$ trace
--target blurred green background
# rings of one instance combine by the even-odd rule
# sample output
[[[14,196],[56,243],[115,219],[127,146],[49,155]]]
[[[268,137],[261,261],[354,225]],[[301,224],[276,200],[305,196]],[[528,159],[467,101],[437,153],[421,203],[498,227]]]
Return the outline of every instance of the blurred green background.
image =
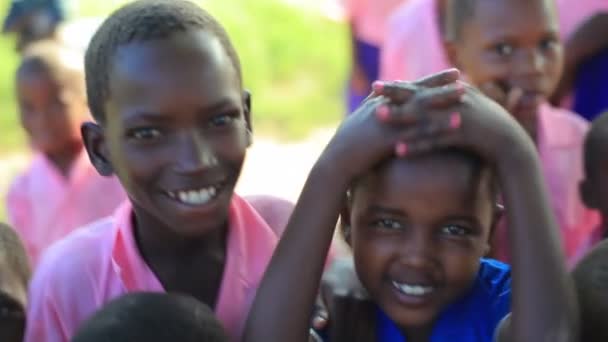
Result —
[[[347,32],[344,24],[327,18],[317,12],[286,4],[286,0],[198,0],[201,5],[215,15],[228,31],[238,51],[242,62],[246,87],[252,91],[256,134],[275,137],[282,140],[292,140],[303,138],[315,128],[335,124],[344,113],[343,89],[349,64]],[[18,60],[15,54],[11,37],[1,36],[0,44],[0,157],[24,151],[26,146],[22,132],[18,124],[13,86],[13,76]],[[85,17],[103,17],[126,1],[122,0],[74,0],[73,19]],[[11,0],[0,0],[0,13],[5,14]]]

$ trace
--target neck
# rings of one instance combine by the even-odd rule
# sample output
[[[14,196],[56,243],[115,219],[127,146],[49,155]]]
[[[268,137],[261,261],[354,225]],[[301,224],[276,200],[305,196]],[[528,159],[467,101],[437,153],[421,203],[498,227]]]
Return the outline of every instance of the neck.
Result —
[[[432,332],[432,326],[426,326],[424,327],[402,328],[401,330],[402,334],[406,337],[408,342],[429,342],[431,338]]]
[[[223,256],[226,246],[227,223],[214,229],[204,236],[197,237],[181,236],[174,232],[171,228],[147,214],[134,206],[134,212],[133,223],[135,239],[138,248],[147,263],[158,262],[169,262],[177,260],[193,260],[199,258]]]
[[[77,141],[71,143],[64,147],[61,151],[57,152],[46,153],[47,157],[51,162],[60,172],[63,176],[67,178],[69,174],[71,167],[76,159],[82,151],[83,147],[82,142]]]

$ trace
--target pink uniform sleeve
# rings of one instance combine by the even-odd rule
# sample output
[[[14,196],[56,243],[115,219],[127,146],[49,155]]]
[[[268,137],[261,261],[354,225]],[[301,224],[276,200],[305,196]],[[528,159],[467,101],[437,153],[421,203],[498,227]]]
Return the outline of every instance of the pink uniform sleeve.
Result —
[[[398,22],[399,17],[392,17],[389,22],[387,32],[391,33],[385,37],[383,46],[381,47],[380,60],[380,79],[390,81],[403,79],[406,67],[405,55],[404,50],[406,45],[402,41],[401,29],[403,25],[399,20]]]
[[[19,235],[29,257],[33,256],[38,251],[35,251],[28,237],[28,232],[31,228],[32,223],[30,220],[32,213],[30,207],[31,203],[25,194],[27,193],[24,183],[24,178],[19,176],[11,186],[6,197],[6,209],[8,222],[15,230]]]
[[[24,342],[68,342],[80,324],[90,316],[98,307],[95,289],[99,287],[95,282],[94,274],[99,274],[101,270],[96,270],[87,263],[87,249],[91,246],[69,246],[62,241],[47,250],[43,256],[30,284],[27,314],[26,332]]]

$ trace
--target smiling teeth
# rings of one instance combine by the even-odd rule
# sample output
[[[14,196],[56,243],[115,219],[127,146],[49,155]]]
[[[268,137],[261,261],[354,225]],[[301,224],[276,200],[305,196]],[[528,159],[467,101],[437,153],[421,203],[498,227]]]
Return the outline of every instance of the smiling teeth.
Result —
[[[399,283],[395,281],[391,282],[395,288],[402,293],[409,296],[423,296],[432,292],[433,292],[434,288],[429,286],[412,285],[403,283]]]
[[[205,188],[197,190],[193,190],[172,192],[168,192],[170,197],[179,201],[185,204],[192,205],[202,205],[207,203],[211,200],[216,197],[218,191],[216,186]]]

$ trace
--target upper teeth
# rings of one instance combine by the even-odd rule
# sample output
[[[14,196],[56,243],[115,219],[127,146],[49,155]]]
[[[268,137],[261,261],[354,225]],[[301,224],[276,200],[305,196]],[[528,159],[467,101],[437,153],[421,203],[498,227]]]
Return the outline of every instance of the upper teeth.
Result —
[[[422,296],[426,294],[431,293],[434,289],[433,287],[429,286],[414,285],[396,282],[397,281],[393,281],[392,283],[395,288],[401,292],[407,295],[412,296]]]
[[[172,192],[168,192],[169,196],[173,198],[178,200],[183,203],[193,205],[200,205],[204,204],[208,202],[215,197],[218,191],[214,185],[210,187],[196,190],[188,190]]]

